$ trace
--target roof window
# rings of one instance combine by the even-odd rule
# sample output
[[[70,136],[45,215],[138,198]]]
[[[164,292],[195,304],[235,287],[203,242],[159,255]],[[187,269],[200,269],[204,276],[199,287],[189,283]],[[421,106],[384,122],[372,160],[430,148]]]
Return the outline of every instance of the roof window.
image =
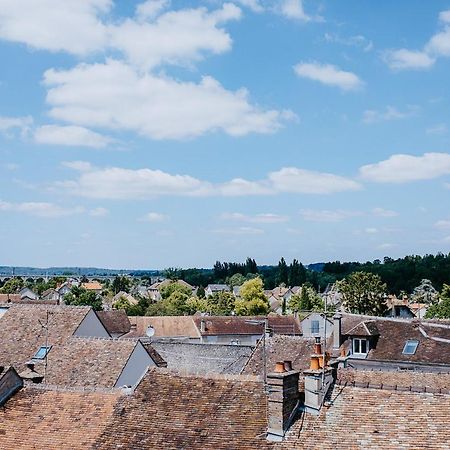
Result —
[[[41,346],[33,357],[33,359],[44,359],[47,355],[51,348],[51,346]]]
[[[420,341],[414,340],[407,340],[403,349],[403,351],[402,353],[406,355],[414,355],[417,349],[419,342]]]

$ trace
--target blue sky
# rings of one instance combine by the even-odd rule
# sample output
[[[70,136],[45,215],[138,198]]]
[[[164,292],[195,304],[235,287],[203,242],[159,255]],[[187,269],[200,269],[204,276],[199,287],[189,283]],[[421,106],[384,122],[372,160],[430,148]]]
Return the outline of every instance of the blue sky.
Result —
[[[307,263],[332,260],[361,260],[450,251],[450,158],[449,145],[450,1],[349,1],[275,0],[206,1],[0,0],[0,264],[41,266],[60,265],[127,268],[210,267],[216,259],[239,261],[250,255],[260,264],[275,264],[281,256]]]

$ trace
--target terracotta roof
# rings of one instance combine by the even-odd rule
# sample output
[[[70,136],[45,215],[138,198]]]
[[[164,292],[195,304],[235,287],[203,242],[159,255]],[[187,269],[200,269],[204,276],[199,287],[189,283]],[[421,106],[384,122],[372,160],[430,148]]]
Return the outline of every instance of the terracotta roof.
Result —
[[[320,415],[306,414],[297,421],[288,433],[286,441],[277,445],[276,449],[382,449],[405,449],[410,448],[449,449],[448,433],[450,417],[450,395],[396,391],[335,385],[331,394],[329,406],[322,407]],[[394,384],[396,378],[392,375]]]
[[[129,319],[132,325],[132,331],[123,337],[146,337],[147,327],[152,326],[155,332],[154,337],[182,337],[199,338],[200,335],[191,316],[130,316]]]
[[[124,310],[110,310],[108,311],[98,311],[97,314],[98,317],[104,326],[110,334],[117,334],[121,335],[125,334],[129,332],[131,328],[131,324]]]
[[[150,369],[132,396],[121,397],[118,401],[112,418],[95,447],[103,449],[124,448],[136,450],[153,448],[158,449],[264,449],[272,447],[265,440],[266,422],[266,399],[262,383],[254,380],[219,376],[212,378],[191,375],[183,376],[169,372],[163,369]]]
[[[212,335],[255,335],[262,334],[264,329],[264,324],[258,324],[248,323],[250,321],[267,319],[269,328],[276,334],[282,334],[297,335],[301,334],[300,323],[292,316],[282,316],[269,314],[267,317],[257,316],[194,316],[193,319],[199,331],[201,321],[204,320],[206,325],[206,331],[200,334],[205,336]]]
[[[294,370],[304,370],[310,367],[310,357],[313,350],[314,338],[306,338],[299,336],[292,336],[276,335],[266,339],[266,359],[267,371],[270,372],[278,361],[291,360]],[[263,347],[261,340],[241,373],[245,374],[258,375],[263,375]]]
[[[93,448],[96,441],[104,429],[113,412],[119,393],[89,392],[78,392],[44,389],[29,385],[14,395],[0,411],[1,430],[0,435],[0,449],[20,449],[27,450],[32,448],[36,450],[59,449],[83,450]]]
[[[81,283],[81,287],[88,290],[101,290],[103,289],[102,285],[98,282],[96,281],[91,282]]]
[[[71,337],[90,310],[89,307],[26,305],[11,305],[8,310],[0,319],[0,365],[12,365],[19,371],[23,370],[24,364],[34,356],[40,346],[46,345],[46,331],[41,324],[46,324],[47,312],[49,310],[48,344],[53,345],[60,345],[64,343]]]
[[[0,294],[0,303],[20,303],[21,297],[21,295],[19,294]]]
[[[377,328],[376,323],[375,321],[363,321],[361,322],[346,333],[347,335],[356,336],[374,336],[379,335],[379,332]]]

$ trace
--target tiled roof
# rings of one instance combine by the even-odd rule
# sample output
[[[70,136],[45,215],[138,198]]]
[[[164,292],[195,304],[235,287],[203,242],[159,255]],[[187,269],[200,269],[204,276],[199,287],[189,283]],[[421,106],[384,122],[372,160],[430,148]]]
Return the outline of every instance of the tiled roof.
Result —
[[[29,386],[23,389],[13,396],[4,407],[0,409],[0,448],[4,449],[25,450],[31,449],[40,450],[59,449],[82,450],[93,448],[94,444],[104,429],[113,412],[119,393],[89,392],[76,392],[45,389]]]
[[[374,321],[362,321],[357,325],[347,332],[348,335],[355,336],[375,336],[379,334],[379,332],[376,326],[376,322]]]
[[[174,340],[167,340],[161,339],[152,341],[152,345],[167,362],[168,368],[182,372],[205,374],[211,373],[226,374],[239,374],[251,355],[254,347],[249,346],[245,346],[214,344],[204,344],[189,342],[182,342]]]
[[[95,447],[99,449],[123,448],[137,450],[150,449],[246,449],[250,450],[271,448],[265,439],[266,423],[266,398],[261,382],[228,377],[181,376],[162,369],[150,369],[132,396],[121,397],[115,407],[113,417]]]
[[[200,335],[191,316],[132,316],[128,318],[133,326],[131,331],[124,337],[146,337],[147,327],[152,326],[155,332],[154,337],[182,337],[199,338]]]
[[[449,449],[448,431],[450,423],[450,395],[396,391],[335,385],[331,394],[329,406],[324,406],[318,416],[306,414],[298,419],[287,435],[287,439],[275,448],[296,450],[305,449],[408,449]],[[392,382],[395,383],[395,377],[391,372]]]
[[[0,303],[20,303],[21,297],[21,295],[19,294],[0,294]]]
[[[98,317],[104,326],[110,334],[118,334],[122,335],[129,332],[131,328],[131,324],[124,310],[111,310],[107,311],[100,311],[96,313]]]
[[[17,304],[11,306],[8,310],[0,319],[0,365],[12,365],[19,371],[23,370],[24,364],[34,356],[39,347],[45,345],[46,339],[46,329],[47,311],[49,312],[48,333],[48,344],[53,345],[62,345],[71,337],[89,311],[89,307],[54,306],[32,305],[21,305]]]
[[[306,338],[298,336],[292,336],[276,335],[266,339],[266,361],[267,371],[270,372],[275,366],[276,362],[281,361],[288,360],[292,361],[293,369],[302,371],[310,367],[310,357],[313,350],[314,338]],[[263,343],[260,341],[253,354],[244,368],[242,374],[262,375],[263,371]]]
[[[102,290],[102,286],[99,282],[95,281],[91,282],[81,283],[81,287],[88,290]]]

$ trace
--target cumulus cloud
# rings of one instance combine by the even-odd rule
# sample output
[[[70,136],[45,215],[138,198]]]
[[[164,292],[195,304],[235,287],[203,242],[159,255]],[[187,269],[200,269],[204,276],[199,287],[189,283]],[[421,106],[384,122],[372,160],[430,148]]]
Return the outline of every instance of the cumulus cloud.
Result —
[[[363,116],[363,122],[367,124],[371,124],[379,122],[397,120],[405,119],[413,116],[417,114],[418,110],[418,106],[409,106],[405,111],[401,111],[396,108],[388,105],[384,111],[372,110],[368,110],[364,111]]]
[[[228,182],[220,183],[214,183],[186,175],[173,174],[148,168],[134,170],[115,167],[103,168],[96,168],[82,162],[78,161],[63,164],[80,172],[77,179],[57,183],[59,187],[63,187],[74,194],[86,197],[112,199],[147,198],[165,195],[190,196],[233,196],[272,195],[282,193],[313,194],[329,194],[360,189],[360,185],[353,180],[333,174],[316,172],[294,168],[284,168],[278,171],[269,173],[267,177],[261,180],[253,181],[241,179],[234,179]]]
[[[113,141],[111,138],[107,137],[83,127],[77,126],[44,125],[37,128],[34,132],[34,141],[40,144],[44,144],[70,146],[81,146],[97,148],[103,148]]]
[[[3,134],[7,136],[13,136],[15,131],[18,131],[22,136],[26,136],[30,130],[33,124],[33,120],[31,116],[17,117],[12,117],[0,116],[0,134]]]
[[[421,156],[415,156],[403,154],[396,154],[385,160],[378,163],[366,165],[360,168],[360,175],[364,180],[381,183],[403,183],[421,180],[433,179],[445,175],[450,174],[450,154],[444,153],[426,153]]]
[[[372,214],[379,217],[384,217],[386,218],[395,217],[399,215],[397,211],[390,210],[378,207],[373,209],[372,210]]]
[[[225,220],[243,222],[267,224],[287,222],[289,220],[289,216],[275,214],[271,213],[263,213],[254,215],[250,215],[239,213],[224,213],[220,216],[222,220]]]
[[[221,234],[236,235],[257,235],[264,234],[264,230],[257,228],[252,227],[248,227],[242,226],[244,227],[228,228],[223,228],[212,230],[215,233]]]
[[[28,202],[16,203],[1,201],[0,199],[0,211],[7,212],[25,213],[34,216],[45,218],[58,218],[78,214],[84,211],[83,207],[68,208],[62,207],[52,203],[44,202]]]
[[[311,17],[305,13],[302,0],[282,0],[279,7],[280,13],[285,16],[289,18],[307,22],[311,20]]]
[[[160,213],[154,212],[150,212],[146,214],[139,220],[146,222],[155,223],[162,222],[168,219],[168,216]]]
[[[305,209],[300,210],[300,214],[303,219],[307,221],[320,222],[339,222],[347,218],[353,217],[361,215],[361,212],[357,211],[352,211],[337,209],[339,210],[321,210]]]
[[[357,90],[363,87],[364,84],[357,75],[351,72],[343,70],[336,66],[329,64],[323,64],[316,62],[309,63],[300,63],[294,66],[294,70],[297,75],[301,77],[316,81],[329,86],[337,87],[345,91]]]
[[[134,131],[154,139],[181,139],[197,136],[210,131],[221,130],[233,136],[244,135],[251,132],[270,133],[277,130],[285,118],[290,118],[291,114],[273,110],[264,110],[249,103],[247,90],[243,89],[234,92],[226,90],[219,82],[210,77],[203,77],[200,83],[181,82],[171,78],[138,73],[130,66],[122,62],[111,60],[104,64],[82,64],[70,70],[64,71],[48,70],[44,76],[44,82],[49,89],[46,102],[51,106],[50,115],[55,118],[82,126],[93,126]]]
[[[89,215],[93,217],[104,217],[108,215],[109,214],[109,210],[103,207],[98,207],[89,211]]]

